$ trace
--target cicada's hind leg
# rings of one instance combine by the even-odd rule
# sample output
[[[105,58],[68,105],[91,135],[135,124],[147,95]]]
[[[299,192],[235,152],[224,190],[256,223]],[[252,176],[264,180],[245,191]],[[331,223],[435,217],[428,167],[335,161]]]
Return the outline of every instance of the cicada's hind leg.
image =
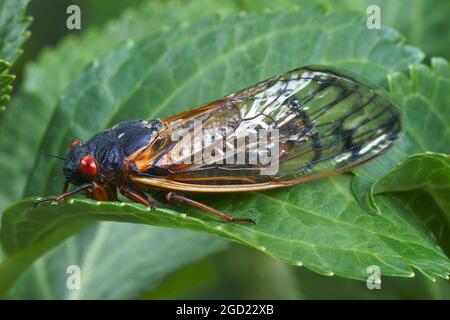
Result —
[[[181,195],[177,194],[174,192],[168,192],[165,196],[167,202],[172,203],[180,203],[198,208],[202,210],[213,214],[229,222],[247,222],[251,223],[256,224],[255,219],[251,218],[244,218],[236,217],[223,213],[208,206],[193,200]]]
[[[146,196],[146,195],[125,185],[120,188],[120,193],[124,196],[133,201],[144,205],[152,209],[156,208],[156,207],[155,203],[149,200]]]

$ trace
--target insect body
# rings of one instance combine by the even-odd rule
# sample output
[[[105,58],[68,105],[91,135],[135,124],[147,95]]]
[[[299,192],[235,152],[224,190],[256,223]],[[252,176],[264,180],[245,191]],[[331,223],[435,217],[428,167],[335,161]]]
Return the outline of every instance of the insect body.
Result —
[[[65,159],[63,170],[66,179],[63,192],[59,196],[38,200],[37,204],[47,201],[58,201],[76,193],[83,192],[95,200],[117,200],[117,190],[130,199],[150,207],[155,206],[145,194],[162,195],[164,200],[172,203],[177,202],[197,207],[217,215],[229,221],[254,221],[249,218],[238,218],[225,214],[182,195],[186,193],[211,193],[253,191],[285,187],[337,174],[351,169],[381,154],[393,144],[400,132],[400,114],[390,101],[370,87],[339,71],[318,66],[306,66],[263,81],[253,86],[199,107],[161,120],[127,121],[97,134],[85,142],[74,141]],[[71,191],[67,191],[69,183],[77,186]]]

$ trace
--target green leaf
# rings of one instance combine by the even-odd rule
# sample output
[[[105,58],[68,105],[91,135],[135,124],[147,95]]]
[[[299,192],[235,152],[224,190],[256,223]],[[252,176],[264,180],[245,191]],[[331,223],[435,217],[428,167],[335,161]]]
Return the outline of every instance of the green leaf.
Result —
[[[303,65],[316,63],[341,67],[367,76],[375,83],[383,82],[388,72],[406,67],[410,63],[420,61],[422,54],[418,50],[400,43],[398,34],[391,30],[372,31],[362,28],[351,37],[347,36],[351,28],[357,28],[363,20],[362,16],[355,14],[324,15],[320,10],[306,10],[290,15],[283,13],[232,18],[221,21],[209,19],[184,29],[161,33],[146,39],[137,45],[130,41],[110,54],[83,74],[62,98],[42,143],[40,152],[46,154],[65,154],[69,142],[75,137],[86,139],[94,133],[125,119],[141,118],[150,119],[168,115],[222,96],[275,74]],[[37,156],[25,192],[25,196],[59,191],[52,179],[59,171],[60,162],[49,165],[47,159]],[[282,19],[286,17],[291,24],[287,27]],[[270,24],[263,22],[265,18],[274,20]],[[95,106],[95,113],[89,111],[89,106]],[[66,124],[62,131],[59,126],[60,122]],[[353,46],[353,50],[348,50],[349,45]],[[318,19],[321,25],[312,19]]]
[[[348,69],[370,78],[373,82],[382,83],[386,74],[392,71],[405,69],[408,64],[420,61],[422,57],[420,51],[404,45],[396,32],[389,30],[370,31],[366,29],[364,16],[352,13],[327,14],[319,10],[303,10],[298,12],[251,15],[220,20],[210,19],[195,23],[185,28],[154,35],[136,43],[130,42],[114,50],[106,57],[92,66],[73,83],[60,102],[40,148],[42,153],[63,154],[67,149],[66,145],[75,137],[83,139],[121,120],[136,118],[149,119],[174,113],[219,97],[270,76],[309,63],[327,64]],[[58,240],[54,233],[57,229],[61,238],[71,233],[62,234],[65,228],[85,218],[132,222],[195,229],[217,234],[260,250],[287,263],[304,266],[323,274],[335,274],[350,278],[365,279],[367,265],[380,264],[387,275],[413,276],[412,267],[430,276],[446,276],[450,269],[449,260],[429,237],[409,218],[410,212],[390,196],[380,197],[383,215],[375,217],[367,214],[354,199],[350,186],[351,176],[345,175],[279,191],[241,195],[230,195],[200,200],[227,212],[257,218],[257,226],[223,224],[204,214],[188,212],[194,216],[185,217],[172,211],[160,209],[150,213],[141,207],[128,204],[105,203],[98,205],[86,200],[78,200],[70,204],[33,209],[30,201],[21,202],[5,211],[2,228],[2,241],[11,259],[39,243],[56,244]],[[59,163],[53,164],[38,158],[26,193],[42,195],[58,191],[51,178],[60,171]]]
[[[10,99],[9,93],[13,90],[12,89],[11,83],[14,81],[15,77],[14,75],[8,73],[10,67],[9,63],[3,60],[0,60],[0,112],[7,110],[5,109],[7,108],[3,105]]]
[[[299,4],[303,7],[308,6],[321,6],[333,11],[346,10],[356,10],[365,14],[369,6],[376,5],[380,8],[380,20],[382,28],[390,27],[395,29],[401,33],[408,41],[408,43],[420,48],[429,56],[442,56],[450,60],[450,50],[447,41],[442,41],[442,35],[450,33],[450,21],[448,18],[448,12],[450,12],[450,2],[439,0],[345,0],[338,1],[332,0],[305,0],[301,1],[280,0],[276,1],[264,0],[240,0],[234,2],[242,9],[249,12],[257,10],[291,9],[295,4]]]
[[[381,288],[369,290],[366,281],[360,281],[335,277],[324,277],[305,268],[298,268],[286,265],[268,257],[262,256],[259,252],[243,247],[235,247],[213,258],[215,272],[220,275],[211,289],[204,287],[199,296],[198,291],[190,293],[195,297],[204,298],[211,297],[217,299],[342,299],[364,300],[393,299],[450,299],[450,283],[444,279],[438,279],[434,282],[419,274],[412,278],[385,277],[381,268],[380,272]],[[375,273],[369,269],[366,280]],[[233,268],[240,272],[229,272]],[[173,295],[167,298],[174,299]]]
[[[431,58],[431,68],[424,65],[411,65],[409,79],[404,73],[394,73],[389,78],[389,86],[391,94],[401,108],[403,115],[404,132],[399,142],[385,155],[356,170],[357,177],[354,179],[353,188],[364,207],[371,209],[377,209],[371,190],[372,184],[396,166],[398,162],[415,153],[430,151],[441,153],[450,153],[450,116],[447,105],[450,100],[450,67],[447,61],[441,58]]]
[[[450,200],[448,196],[450,193],[450,160],[449,156],[445,154],[426,153],[424,154],[417,154],[410,157],[403,161],[394,169],[374,184],[374,193],[377,194],[391,192],[401,192],[418,189],[421,189],[431,195],[440,209],[450,217]]]
[[[395,278],[384,277],[382,268],[381,270],[380,279],[381,280],[380,289],[368,289],[367,284],[368,283],[335,277],[331,278],[323,278],[305,269],[297,271],[296,275],[299,289],[304,293],[306,299],[362,300],[416,300],[420,299],[437,300],[448,300],[450,297],[450,287],[447,280],[439,279],[435,282],[431,282],[426,278],[422,276],[418,276],[413,279]],[[368,272],[367,277],[372,274]]]
[[[73,80],[81,74],[87,65],[100,58],[112,49],[126,41],[135,41],[163,29],[167,30],[174,25],[182,23],[186,24],[208,14],[226,14],[236,9],[233,3],[225,3],[220,9],[211,1],[207,0],[191,1],[187,6],[177,3],[164,4],[157,2],[150,2],[136,9],[132,8],[128,9],[119,19],[111,21],[103,29],[93,28],[87,31],[82,37],[68,36],[60,43],[57,50],[48,50],[43,52],[36,63],[32,63],[28,66],[24,86],[24,91],[34,94],[42,98],[46,104],[45,108],[53,110],[60,96]],[[52,77],[48,86],[42,84],[48,82],[50,73]]]
[[[35,266],[23,275],[18,283],[11,292],[10,297],[16,299],[127,299],[139,296],[142,292],[146,292],[157,287],[165,277],[181,267],[225,248],[225,242],[220,239],[190,231],[171,230],[155,227],[151,228],[129,224],[120,224],[105,222],[88,227],[76,236],[65,241],[66,245],[55,250],[36,261]],[[69,266],[79,266],[81,285],[80,289],[70,289],[65,285],[70,274],[66,273]],[[85,249],[85,242],[90,244]]]
[[[28,0],[0,0],[0,112],[5,110],[4,104],[9,100],[9,94],[12,90],[11,82],[15,79],[14,75],[9,74],[9,69],[10,67],[21,53],[21,47],[29,35],[27,29],[31,21],[31,17],[25,17],[24,15]]]
[[[317,190],[310,190],[306,185],[292,188],[287,191],[276,191],[250,195],[233,199],[231,195],[213,203],[216,207],[231,212],[242,212],[242,215],[254,217],[259,221],[255,227],[241,224],[227,224],[210,218],[207,214],[197,213],[186,216],[167,209],[158,209],[151,212],[135,204],[98,203],[88,200],[72,199],[68,203],[34,209],[31,201],[19,202],[4,213],[2,231],[2,242],[5,252],[13,258],[29,251],[35,253],[53,242],[66,237],[61,231],[76,221],[78,223],[95,219],[143,223],[154,225],[189,228],[213,233],[255,248],[288,263],[295,265],[303,265],[319,273],[329,275],[335,274],[358,279],[366,279],[366,267],[372,264],[380,265],[385,276],[414,276],[410,265],[431,276],[436,275],[445,277],[449,267],[448,258],[412,223],[405,222],[407,211],[399,212],[399,208],[393,207],[395,199],[385,198],[382,203],[388,213],[393,208],[398,212],[391,215],[375,216],[369,215],[354,202],[349,187],[351,177],[342,176],[322,181],[316,184]],[[346,191],[339,189],[347,183]],[[324,200],[324,195],[329,195],[328,200]],[[345,197],[338,202],[337,197]],[[321,203],[317,209],[317,202]]]
[[[121,18],[108,24],[101,30],[94,28],[90,29],[80,37],[68,36],[61,42],[56,50],[44,50],[37,62],[28,64],[25,73],[24,82],[17,95],[11,102],[11,107],[4,115],[4,120],[0,129],[0,152],[10,157],[0,157],[0,178],[10,182],[6,185],[0,186],[0,211],[4,210],[8,203],[22,198],[26,195],[25,189],[30,177],[30,173],[33,167],[33,161],[29,161],[29,155],[38,154],[42,139],[60,98],[71,82],[79,76],[88,65],[96,61],[112,49],[125,41],[134,41],[161,29],[168,29],[173,25],[195,21],[200,17],[209,13],[219,13],[226,14],[239,9],[233,2],[227,2],[218,10],[214,2],[208,0],[192,1],[188,5],[172,4],[164,4],[153,2],[146,4],[138,9],[131,9],[126,11]],[[22,125],[16,125],[19,118]],[[9,159],[16,159],[12,163]]]
[[[378,5],[380,9],[381,26],[386,26],[393,27],[408,39],[408,43],[422,48],[428,56],[443,56],[449,59],[450,55],[449,47],[447,42],[442,40],[442,35],[450,33],[450,22],[447,14],[450,10],[450,4],[448,1],[434,0],[399,0],[395,1],[385,0],[350,0],[337,2],[328,0],[325,2],[334,7],[353,9],[359,9],[365,12],[369,5]]]
[[[390,172],[375,183],[372,189],[375,194],[394,192],[404,201],[428,229],[432,231],[436,240],[441,246],[447,254],[450,254],[450,201],[448,197],[450,193],[450,160],[449,155],[433,153],[425,153],[423,154],[417,154],[407,158]]]
[[[442,40],[442,35],[450,33],[450,21],[448,18],[448,12],[450,12],[450,2],[439,0],[398,0],[394,1],[388,0],[343,0],[339,1],[331,0],[302,0],[301,5],[323,6],[334,11],[339,10],[357,10],[366,14],[369,7],[375,5],[379,7],[381,27],[384,28],[388,27],[396,29],[407,39],[409,44],[421,48],[429,57],[436,56],[442,56],[450,60],[450,50],[447,42]],[[292,7],[292,1],[278,1],[272,5],[266,1],[258,1],[244,0],[241,4],[245,7],[253,7],[253,6],[270,8],[274,6],[288,8]],[[373,15],[373,10],[366,16]]]
[[[22,51],[20,47],[29,36],[27,29],[31,21],[31,18],[25,16],[25,10],[29,1],[30,0],[1,0],[0,3],[0,57],[5,60],[11,63],[15,61],[21,53]]]
[[[125,40],[137,39],[157,29],[182,21],[196,20],[202,14],[217,11],[209,0],[192,2],[187,5],[150,3],[138,9],[127,10],[119,20],[111,22],[103,30],[91,28],[80,37],[68,37],[55,49],[44,50],[37,62],[28,65],[23,86],[13,101],[13,107],[8,110],[4,127],[0,127],[0,150],[9,157],[0,157],[0,176],[9,181],[8,185],[4,184],[0,187],[0,210],[2,211],[9,201],[22,197],[32,164],[26,160],[30,154],[36,154],[59,97],[73,79],[79,75],[88,64]],[[74,242],[79,246],[78,251],[88,250],[92,244],[81,240],[79,235],[62,243],[55,252],[42,258],[45,264],[57,264],[60,259],[65,260],[65,252],[71,252]],[[37,262],[31,270],[18,283],[18,287],[33,291],[33,297],[38,297],[41,292],[36,286],[40,284],[43,271],[42,262]],[[117,237],[134,237],[135,233],[140,233],[144,226],[121,224],[113,227],[121,231],[109,235],[109,241],[119,241]],[[130,266],[145,262],[150,263],[158,258],[151,254],[145,255],[142,260],[123,253],[120,258]],[[149,237],[141,237],[141,246],[146,247],[158,246],[158,240],[153,238],[152,228],[146,227]],[[149,277],[149,283],[133,283],[135,291],[142,288],[155,282],[153,270],[142,269]],[[220,250],[226,242],[215,239],[208,240],[203,234],[197,234],[198,241],[216,243],[215,250]],[[41,283],[44,287],[60,286],[60,278],[54,279],[50,273],[48,283]],[[178,246],[180,251],[189,250],[190,243],[179,242]],[[27,266],[22,264],[23,268],[16,268],[13,279]],[[106,250],[106,243],[96,244],[102,250]],[[12,169],[10,159],[16,159]],[[177,266],[182,267],[184,261],[180,260]],[[96,232],[101,231],[102,227],[96,227]],[[174,233],[170,230],[166,230],[167,235]],[[226,12],[226,7],[219,11]],[[82,229],[83,224],[75,230]],[[208,253],[214,251],[212,246]],[[19,289],[21,295],[26,296]],[[159,230],[159,235],[164,232]],[[164,257],[164,253],[158,257]],[[97,268],[101,266],[99,261]]]

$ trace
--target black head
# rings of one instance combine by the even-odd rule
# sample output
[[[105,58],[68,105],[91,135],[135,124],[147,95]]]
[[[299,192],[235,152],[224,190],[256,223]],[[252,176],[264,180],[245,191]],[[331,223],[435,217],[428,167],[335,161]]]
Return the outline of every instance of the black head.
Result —
[[[112,128],[99,133],[83,143],[77,140],[72,143],[64,164],[63,171],[67,181],[75,185],[80,185],[88,182],[93,181],[103,184],[109,184],[117,182],[121,178],[124,159],[139,150],[147,146],[162,128],[162,124],[160,119],[147,121],[133,120],[120,123]]]
[[[109,131],[105,131],[96,135],[84,143],[76,140],[72,143],[63,166],[63,173],[69,183],[76,185],[80,185],[92,181],[98,182],[103,184],[113,182],[121,173],[121,168],[123,164],[123,154],[121,149],[115,140],[114,135],[111,135]]]
[[[76,140],[72,143],[71,148],[67,154],[66,159],[64,163],[63,170],[64,176],[66,177],[67,181],[75,185],[80,185],[90,181],[94,181],[98,173],[98,168],[97,163],[94,158],[90,155],[89,151],[84,144]]]

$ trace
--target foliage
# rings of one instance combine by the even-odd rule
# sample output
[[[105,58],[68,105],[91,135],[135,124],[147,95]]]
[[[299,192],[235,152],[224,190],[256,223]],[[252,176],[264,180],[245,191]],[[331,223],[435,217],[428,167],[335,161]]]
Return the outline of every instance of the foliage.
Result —
[[[0,208],[4,209],[0,237],[5,256],[0,267],[0,291],[4,294],[33,261],[54,247],[58,247],[38,260],[22,277],[10,294],[14,297],[73,298],[64,287],[64,267],[71,263],[87,265],[88,278],[87,287],[74,295],[79,298],[129,298],[156,287],[162,279],[175,270],[208,254],[222,250],[225,245],[223,240],[193,231],[164,229],[147,225],[181,228],[205,232],[246,245],[291,265],[304,266],[320,274],[365,280],[367,266],[375,264],[381,267],[383,276],[412,277],[417,270],[433,280],[436,276],[448,279],[450,268],[448,241],[449,234],[447,193],[449,169],[443,154],[424,154],[425,151],[448,153],[448,136],[449,67],[446,59],[432,58],[430,68],[421,63],[424,54],[418,49],[405,44],[403,39],[394,29],[366,30],[364,14],[335,9],[328,1],[310,1],[294,10],[266,12],[267,2],[239,1],[222,4],[201,0],[182,5],[150,3],[137,10],[131,10],[104,28],[91,30],[80,37],[66,37],[56,49],[45,51],[36,62],[27,68],[25,80],[0,126],[0,150],[9,156],[0,157],[0,178],[10,183],[0,188]],[[387,87],[403,113],[404,135],[397,145],[384,156],[356,171],[353,176],[348,174],[284,190],[200,199],[210,205],[239,216],[256,217],[257,225],[225,224],[203,213],[182,207],[158,209],[152,212],[136,204],[99,203],[83,199],[74,199],[56,206],[44,206],[34,209],[31,198],[9,205],[19,198],[56,193],[60,190],[53,177],[60,174],[60,163],[49,161],[43,154],[64,154],[68,143],[75,137],[83,139],[122,120],[136,118],[148,119],[165,116],[217,98],[270,76],[309,63],[330,65],[347,69],[377,84]],[[119,266],[129,264],[129,269],[109,280],[102,279],[102,274],[110,274]],[[113,246],[121,243],[129,238],[112,259],[107,257]],[[177,251],[158,250],[146,255],[145,248],[164,248],[172,245]],[[278,8],[289,8],[292,2],[280,1]],[[242,9],[256,13],[235,15]],[[430,221],[426,208],[433,208]],[[103,273],[94,272],[94,263]],[[129,222],[133,224],[103,222],[95,221]],[[377,215],[369,213],[374,209],[379,210]],[[225,18],[210,14],[219,12]],[[153,267],[167,261],[154,271]],[[112,286],[124,289],[114,291]],[[95,288],[100,281],[103,287]]]
[[[15,78],[15,76],[9,73],[9,68],[15,61],[21,52],[20,48],[29,35],[27,29],[32,19],[23,15],[28,2],[28,0],[1,0],[0,3],[0,84],[0,112],[6,110],[4,105],[9,98],[9,94],[12,90],[11,84]]]
[[[121,224],[107,222],[92,225],[67,241],[66,245],[37,260],[35,267],[25,274],[11,294],[11,298],[44,299],[124,299],[137,296],[141,293],[156,288],[164,278],[180,268],[212,253],[220,251],[225,248],[226,243],[217,238],[189,231],[172,230],[155,227],[151,228],[129,224]],[[76,265],[80,267],[82,285],[80,290],[67,290],[66,283],[68,275],[66,271],[70,265]],[[92,244],[85,250],[85,242]]]

